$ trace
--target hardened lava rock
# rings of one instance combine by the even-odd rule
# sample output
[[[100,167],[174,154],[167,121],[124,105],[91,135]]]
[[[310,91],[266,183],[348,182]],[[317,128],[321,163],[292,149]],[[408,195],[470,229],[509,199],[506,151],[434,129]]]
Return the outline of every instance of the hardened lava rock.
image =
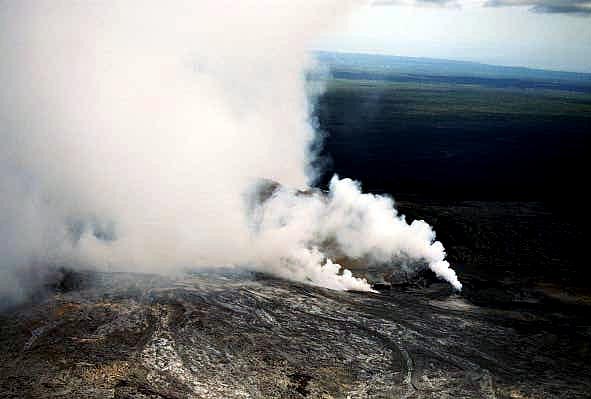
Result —
[[[0,398],[124,398],[128,399],[201,398],[584,398],[591,389],[589,364],[573,351],[590,333],[583,330],[567,335],[551,328],[556,324],[548,316],[477,307],[458,294],[450,293],[445,283],[434,283],[428,287],[403,289],[395,286],[380,293],[337,292],[253,274],[201,273],[177,279],[133,274],[85,273],[67,277],[77,283],[49,294],[44,300],[7,310],[0,317]]]

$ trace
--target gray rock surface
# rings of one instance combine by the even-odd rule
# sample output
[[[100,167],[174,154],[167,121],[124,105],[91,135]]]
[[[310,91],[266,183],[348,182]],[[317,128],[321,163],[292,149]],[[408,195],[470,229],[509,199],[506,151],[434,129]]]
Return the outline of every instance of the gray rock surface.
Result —
[[[478,307],[449,289],[445,283],[404,290],[398,286],[381,293],[337,292],[246,273],[201,273],[175,279],[148,275],[95,273],[76,273],[76,280],[86,282],[0,314],[0,397],[5,398],[434,398],[584,398],[591,392],[591,366],[577,350],[589,351],[589,327],[563,335],[553,330],[555,323],[570,321],[566,315],[549,315]]]

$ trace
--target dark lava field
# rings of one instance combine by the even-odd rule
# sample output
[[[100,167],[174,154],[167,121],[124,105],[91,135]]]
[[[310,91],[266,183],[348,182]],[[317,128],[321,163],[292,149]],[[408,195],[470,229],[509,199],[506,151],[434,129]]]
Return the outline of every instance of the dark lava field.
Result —
[[[537,203],[402,201],[397,206],[407,216],[424,218],[437,226],[464,287],[461,293],[454,292],[448,284],[426,275],[394,280],[392,286],[381,285],[379,292],[339,292],[273,278],[260,274],[221,269],[173,277],[139,274],[56,271],[44,293],[0,313],[0,397],[5,398],[496,398],[588,398],[591,391],[591,327],[589,320],[591,297],[583,284],[573,284],[572,272],[577,262],[565,255],[579,239],[578,230]]]
[[[434,282],[421,286],[410,284],[375,293],[338,292],[254,274],[219,271],[174,278],[122,273],[66,272],[43,298],[3,313],[0,319],[0,398],[384,398],[586,398],[591,390],[589,357],[591,328],[581,325],[584,316],[555,308],[551,313],[526,304],[542,300],[544,295],[520,298],[524,305],[509,309],[480,306],[471,301],[469,287],[464,294],[453,293],[446,283]]]

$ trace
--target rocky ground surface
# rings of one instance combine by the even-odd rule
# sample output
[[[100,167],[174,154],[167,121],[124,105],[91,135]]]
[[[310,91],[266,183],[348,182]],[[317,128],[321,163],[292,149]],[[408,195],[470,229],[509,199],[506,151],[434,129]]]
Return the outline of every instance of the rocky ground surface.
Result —
[[[586,269],[586,238],[578,217],[557,214],[538,203],[416,201],[398,202],[401,211],[411,219],[423,218],[434,225],[449,252],[449,257],[465,288],[460,295],[425,272],[417,275],[385,275],[378,293],[337,292],[243,272],[220,271],[167,278],[153,275],[57,271],[42,280],[51,282],[45,293],[17,306],[0,302],[0,398],[126,398],[131,399],[204,398],[588,398],[591,391],[591,300]]]
[[[507,310],[475,305],[468,294],[455,294],[442,282],[420,287],[397,287],[377,293],[337,292],[247,273],[238,274],[225,271],[169,278],[148,275],[107,273],[66,273],[54,290],[34,302],[4,311],[0,317],[0,397],[5,398],[322,398],[585,398],[591,391],[591,327],[585,324],[585,316],[575,312],[543,312],[526,308]]]

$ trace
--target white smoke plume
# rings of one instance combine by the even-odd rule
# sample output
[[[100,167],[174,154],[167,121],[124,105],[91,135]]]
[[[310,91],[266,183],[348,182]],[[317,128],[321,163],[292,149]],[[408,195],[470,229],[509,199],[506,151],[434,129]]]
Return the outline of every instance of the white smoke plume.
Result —
[[[266,248],[282,250],[297,242],[296,251],[291,257],[294,267],[283,272],[295,275],[301,280],[307,278],[314,282],[334,289],[362,289],[365,281],[339,278],[321,268],[298,268],[298,264],[306,264],[309,257],[319,257],[327,262],[327,270],[338,268],[329,258],[333,256],[351,259],[360,259],[370,264],[393,265],[407,259],[425,261],[436,275],[450,283],[455,288],[460,290],[462,286],[453,270],[445,259],[445,251],[442,244],[435,240],[435,233],[425,221],[414,221],[408,224],[403,216],[398,215],[391,197],[362,193],[360,185],[349,179],[340,179],[335,175],[330,182],[329,191],[326,195],[317,191],[304,194],[281,188],[258,210],[257,221],[262,247],[257,252],[259,256],[265,256]],[[283,253],[268,256],[269,264]],[[316,270],[323,273],[312,277],[306,274]],[[293,260],[302,257],[301,261]]]
[[[164,272],[204,266],[248,266],[293,279],[337,289],[369,289],[369,284],[334,265],[321,248],[311,245],[310,234],[333,236],[349,256],[370,256],[386,260],[400,255],[427,260],[435,272],[459,288],[459,282],[444,260],[445,253],[428,226],[420,221],[408,225],[396,215],[388,198],[360,194],[358,187],[348,180],[333,179],[329,203],[320,206],[317,199],[277,194],[265,207],[263,229],[254,233],[244,200],[256,178],[269,178],[295,188],[305,187],[313,177],[309,147],[315,136],[309,117],[310,105],[306,94],[304,73],[309,62],[308,49],[317,37],[350,10],[355,1],[333,0],[247,0],[238,2],[227,0],[118,1],[23,0],[0,2],[0,195],[0,278],[0,292],[15,291],[14,272],[37,264],[66,264],[114,269]]]

